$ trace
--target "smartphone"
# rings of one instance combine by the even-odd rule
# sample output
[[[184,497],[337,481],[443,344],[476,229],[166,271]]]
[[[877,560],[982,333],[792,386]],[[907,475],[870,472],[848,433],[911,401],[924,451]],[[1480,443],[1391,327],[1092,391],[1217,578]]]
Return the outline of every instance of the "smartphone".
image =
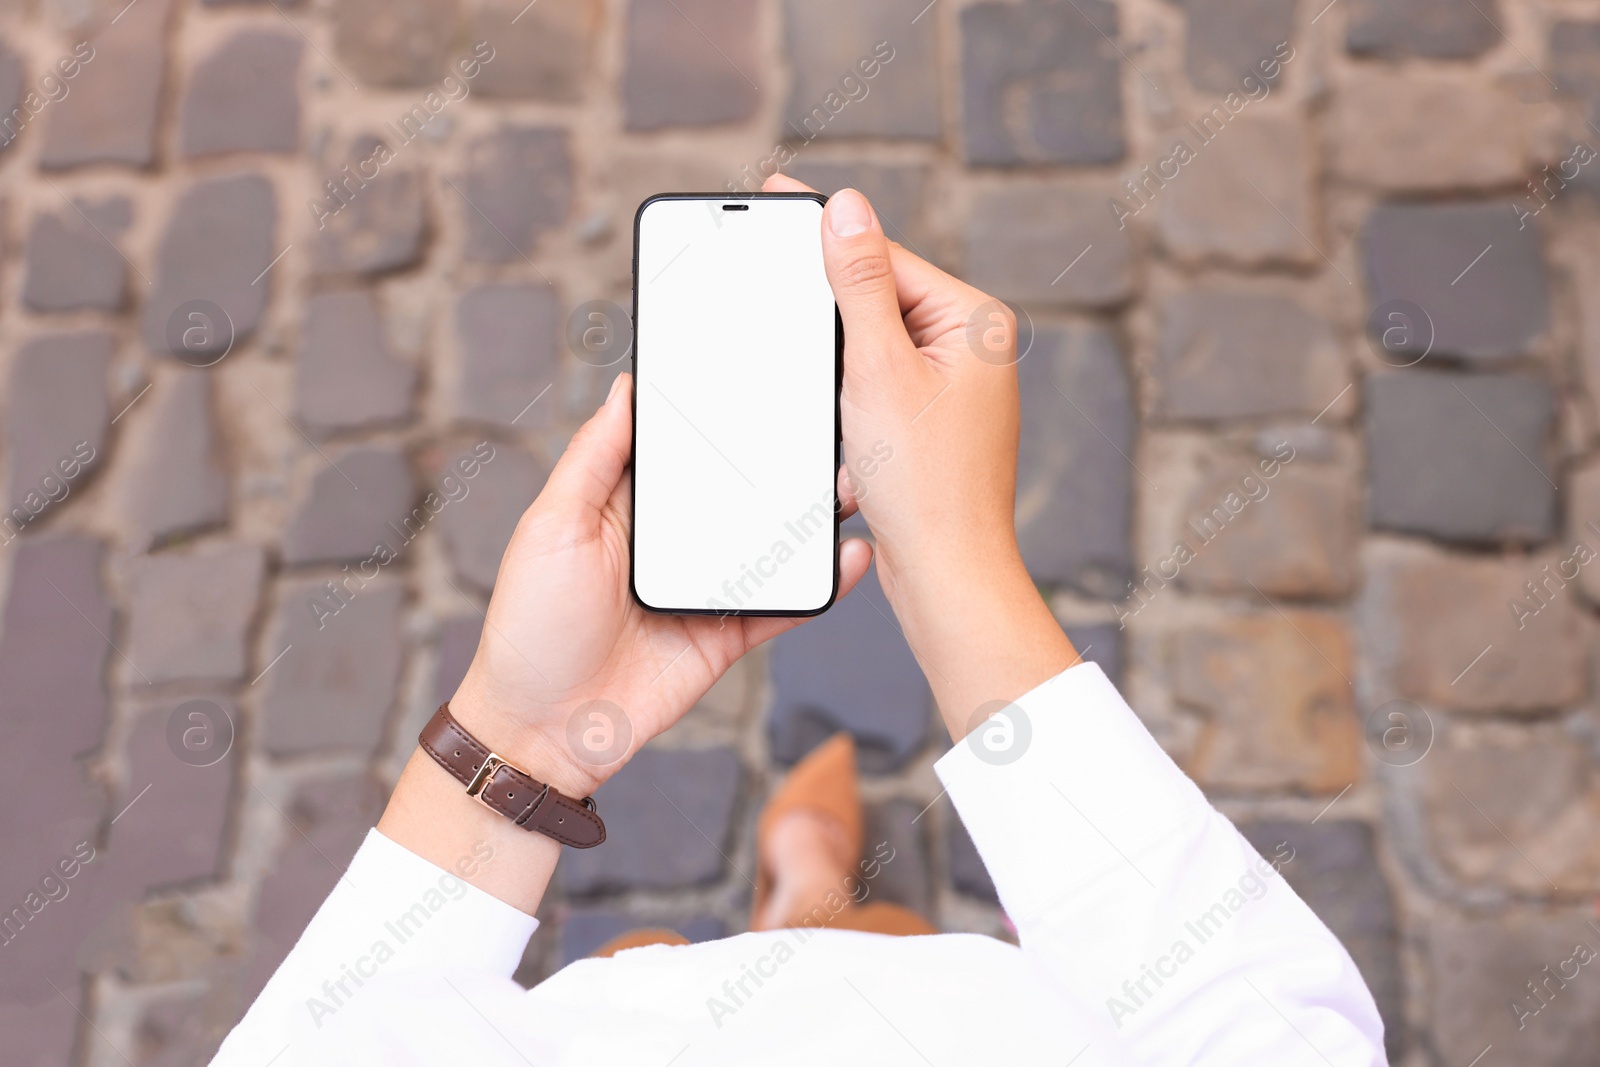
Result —
[[[634,428],[631,587],[636,601],[651,611],[687,614],[805,616],[825,611],[838,595],[838,481],[843,333],[822,260],[821,223],[825,196],[808,193],[672,193],[649,197],[636,212],[634,239]]]

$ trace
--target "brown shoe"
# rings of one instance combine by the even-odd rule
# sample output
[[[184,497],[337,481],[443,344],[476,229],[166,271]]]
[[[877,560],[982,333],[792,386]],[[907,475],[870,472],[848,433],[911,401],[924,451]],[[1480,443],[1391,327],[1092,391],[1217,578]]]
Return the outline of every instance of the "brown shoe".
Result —
[[[806,810],[837,822],[844,831],[849,847],[850,865],[860,856],[863,836],[863,821],[854,743],[850,734],[841,731],[806,755],[790,772],[766,805],[759,818],[757,836],[758,871],[751,909],[752,925],[764,914],[773,886],[773,875],[765,864],[766,843],[772,827],[783,817],[798,810]]]

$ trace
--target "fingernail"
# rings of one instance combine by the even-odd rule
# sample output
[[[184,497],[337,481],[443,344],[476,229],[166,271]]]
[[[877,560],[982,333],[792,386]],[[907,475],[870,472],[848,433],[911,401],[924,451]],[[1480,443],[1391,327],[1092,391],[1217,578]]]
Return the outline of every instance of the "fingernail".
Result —
[[[845,189],[832,196],[827,205],[827,213],[831,231],[838,237],[849,237],[867,231],[871,225],[870,207],[863,195],[852,189]]]
[[[618,374],[613,380],[605,402],[607,405],[614,399],[618,392],[622,382],[622,375]]]

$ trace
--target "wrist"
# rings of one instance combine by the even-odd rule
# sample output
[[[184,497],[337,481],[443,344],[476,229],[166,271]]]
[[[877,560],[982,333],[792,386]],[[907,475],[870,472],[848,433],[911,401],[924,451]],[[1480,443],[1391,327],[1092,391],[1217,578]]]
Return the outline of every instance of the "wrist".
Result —
[[[960,741],[976,724],[980,711],[998,701],[1011,702],[1076,663],[1079,659],[1014,548],[1010,553],[994,550],[934,562],[920,560],[914,569],[895,573],[884,583],[908,641],[923,668],[952,739]]]
[[[568,796],[579,798],[591,795],[621,763],[608,767],[593,766],[575,757],[566,743],[563,717],[554,707],[513,707],[505,698],[497,698],[492,687],[481,684],[470,672],[449,702],[450,713],[473,737],[501,758],[541,782],[546,783]]]

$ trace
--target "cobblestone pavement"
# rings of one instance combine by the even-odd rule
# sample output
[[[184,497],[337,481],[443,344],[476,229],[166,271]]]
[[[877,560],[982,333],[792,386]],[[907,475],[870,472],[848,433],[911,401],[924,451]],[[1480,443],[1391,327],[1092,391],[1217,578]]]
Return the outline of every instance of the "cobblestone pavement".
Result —
[[[752,184],[772,162],[828,191],[850,183],[868,192],[900,241],[1015,304],[1030,325],[1018,518],[1027,561],[1075,642],[1119,680],[1162,743],[1264,850],[1292,843],[1288,878],[1352,950],[1383,1010],[1397,1063],[1592,1066],[1600,1040],[1600,975],[1574,962],[1576,944],[1600,948],[1600,728],[1591,698],[1600,562],[1600,4],[1589,0],[541,0],[5,0],[0,16],[0,367],[3,384],[0,622],[1,1047],[7,1064],[201,1064],[289,946],[376,815],[419,726],[466,669],[503,542],[575,426],[603,398],[615,366],[568,339],[593,324],[588,301],[627,303],[633,208],[649,192]],[[879,889],[951,929],[1006,934],[989,879],[930,770],[943,748],[925,685],[873,583],[824,618],[741,663],[682,724],[602,791],[616,844],[564,864],[520,974],[530,984],[641,921],[708,939],[744,926],[758,807],[784,767],[838,727],[861,740],[873,837],[898,849]],[[485,443],[495,456],[466,481],[450,473]]]

